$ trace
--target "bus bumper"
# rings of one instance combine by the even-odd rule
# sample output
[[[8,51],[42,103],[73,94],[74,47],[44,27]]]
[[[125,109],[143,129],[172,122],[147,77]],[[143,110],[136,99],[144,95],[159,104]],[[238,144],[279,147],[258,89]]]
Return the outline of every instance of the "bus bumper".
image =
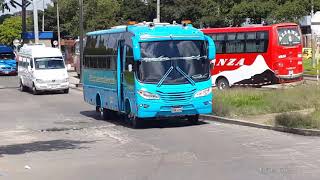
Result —
[[[212,113],[212,98],[199,98],[199,99],[188,104],[176,105],[169,105],[157,103],[143,102],[138,104],[138,109],[137,113],[139,118],[157,118],[166,117],[185,116],[201,114],[208,114]]]

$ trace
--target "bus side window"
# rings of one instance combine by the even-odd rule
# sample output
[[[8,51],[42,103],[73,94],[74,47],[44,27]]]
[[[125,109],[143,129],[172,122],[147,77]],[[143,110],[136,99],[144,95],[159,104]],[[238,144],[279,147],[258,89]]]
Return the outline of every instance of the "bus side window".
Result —
[[[134,62],[133,53],[133,49],[131,47],[127,46],[126,47],[126,54],[125,67],[125,71],[128,71],[129,64],[133,65],[131,66],[133,67]]]
[[[248,52],[252,53],[257,52],[256,37],[256,32],[247,32],[246,35],[246,52]]]
[[[226,45],[225,38],[225,34],[221,33],[220,34],[216,34],[215,39],[214,37],[214,42],[216,46],[216,53],[219,54],[225,53],[226,47],[225,49]]]
[[[257,51],[260,52],[266,52],[268,48],[268,32],[266,31],[259,31],[261,32],[257,32]]]
[[[132,85],[134,85],[134,70],[135,72],[134,64],[133,49],[129,46],[127,44],[126,48],[126,52],[125,55],[126,53],[125,62],[125,66],[124,71],[125,69],[124,76],[125,80],[127,84]],[[130,70],[131,67],[131,72]]]

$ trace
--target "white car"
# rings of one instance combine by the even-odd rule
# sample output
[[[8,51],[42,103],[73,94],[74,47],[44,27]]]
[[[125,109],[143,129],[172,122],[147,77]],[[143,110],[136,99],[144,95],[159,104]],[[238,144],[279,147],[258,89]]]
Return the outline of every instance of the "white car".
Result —
[[[28,88],[32,89],[33,94],[37,94],[41,91],[52,91],[63,90],[64,94],[69,92],[69,80],[66,66],[61,52],[58,48],[46,47],[42,45],[24,45],[20,50],[17,57],[18,61],[18,74],[20,82],[20,87],[21,91],[26,91],[27,87]]]

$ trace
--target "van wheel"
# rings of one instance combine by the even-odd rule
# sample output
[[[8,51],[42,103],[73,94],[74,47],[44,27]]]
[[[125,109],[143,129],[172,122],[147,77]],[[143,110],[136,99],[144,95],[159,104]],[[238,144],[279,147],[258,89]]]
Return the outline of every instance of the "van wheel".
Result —
[[[69,93],[69,89],[64,89],[63,92],[64,94],[68,94]]]
[[[19,88],[21,92],[25,92],[26,90],[26,85],[25,87],[20,79]]]
[[[230,88],[228,80],[226,78],[222,78],[218,80],[217,83],[217,87],[219,90],[228,89]]]
[[[39,93],[39,92],[36,88],[34,84],[33,83],[32,90],[33,95],[38,95]]]
[[[190,123],[194,125],[199,124],[199,115],[195,115],[191,116],[187,116],[189,117],[187,118]]]

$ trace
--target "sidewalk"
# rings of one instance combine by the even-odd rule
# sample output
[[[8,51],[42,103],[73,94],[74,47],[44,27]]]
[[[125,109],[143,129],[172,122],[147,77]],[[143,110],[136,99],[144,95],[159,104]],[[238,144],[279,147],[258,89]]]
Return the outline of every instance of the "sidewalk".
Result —
[[[70,88],[82,91],[83,89],[82,90],[82,85],[80,84],[80,80],[77,75],[77,73],[73,71],[69,71],[68,73],[69,77],[69,84],[70,82],[69,86]]]

